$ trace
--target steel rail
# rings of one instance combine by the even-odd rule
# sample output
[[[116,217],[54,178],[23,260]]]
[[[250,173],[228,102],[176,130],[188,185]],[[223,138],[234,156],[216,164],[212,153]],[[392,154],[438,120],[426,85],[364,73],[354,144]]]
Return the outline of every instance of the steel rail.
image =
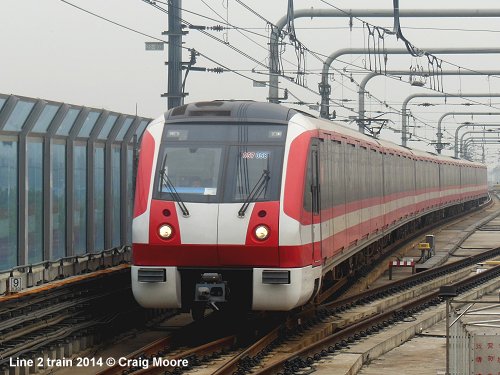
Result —
[[[119,247],[104,250],[97,252],[91,252],[83,254],[69,256],[51,260],[47,260],[35,263],[32,263],[13,267],[8,269],[0,270],[0,276],[7,274],[11,274],[16,271],[22,273],[35,267],[43,266],[47,268],[48,267],[60,264],[62,262],[68,262],[73,263],[77,262],[81,259],[87,258],[87,263],[95,259],[105,259],[105,256],[112,256],[118,255],[123,256],[119,263],[124,262],[124,255],[131,252],[130,246],[123,246]],[[114,267],[120,264],[113,264]]]
[[[212,375],[218,375],[233,374],[237,372],[242,362],[244,362],[246,358],[251,358],[257,356],[261,352],[263,348],[267,347],[277,340],[278,340],[284,327],[281,326],[276,328],[269,333],[234,357],[228,362],[224,365],[216,370]]]
[[[136,359],[142,357],[151,357],[166,352],[167,348],[172,347],[172,336],[168,335],[167,337],[159,339],[125,356],[126,360]],[[105,369],[97,373],[97,375],[115,375],[122,374],[128,367],[122,366],[118,363],[113,366]]]
[[[466,267],[474,265],[493,257],[500,256],[500,247],[472,256],[468,257],[461,260],[417,273],[400,280],[397,280],[385,285],[359,293],[355,295],[321,305],[322,308],[329,309],[333,309],[351,305],[371,302],[371,300],[393,293],[399,290],[406,289],[416,286],[420,282],[426,282],[441,276],[446,275]]]
[[[378,330],[415,313],[432,305],[436,305],[442,302],[439,291],[436,291],[369,318],[365,320],[333,334],[290,354],[279,360],[269,364],[264,369],[254,371],[253,375],[268,375],[275,374],[286,369],[288,363],[293,366],[294,359],[307,357],[299,364],[294,364],[298,371],[304,364],[309,367],[316,361],[340,349],[371,333],[377,332]],[[450,285],[456,288],[459,293],[477,285],[500,275],[500,265],[466,279]]]
[[[84,275],[84,277],[77,277],[54,283],[56,285],[47,285],[4,297],[0,297],[0,332],[18,325],[35,319],[39,319],[45,316],[76,305],[90,301],[99,297],[93,295],[81,297],[82,293],[92,293],[92,290],[101,288],[102,279],[108,276],[113,276],[113,280],[107,280],[107,284],[115,284],[120,285],[123,278],[128,278],[128,274],[129,270],[122,267],[119,267],[112,270],[99,271],[94,275]],[[115,293],[122,290],[121,286],[112,292],[107,293]],[[76,300],[72,299],[79,296]]]
[[[500,248],[496,248],[481,254],[470,257],[456,262],[433,269],[427,270],[403,280],[393,281],[392,283],[349,297],[336,301],[317,306],[317,310],[307,311],[301,312],[295,316],[296,320],[300,322],[304,318],[303,326],[310,326],[315,324],[310,317],[311,315],[316,316],[316,322],[320,321],[325,316],[345,311],[357,305],[362,304],[369,303],[376,299],[384,298],[388,295],[417,285],[419,281],[426,282],[438,277],[445,275],[489,258],[496,256],[500,254]],[[284,324],[274,330],[257,342],[252,345],[216,371],[214,374],[221,375],[243,374],[250,370],[274,347],[285,340],[286,334]],[[354,325],[352,323],[342,328],[343,330]],[[488,222],[494,219],[496,216],[490,218]],[[354,323],[355,327],[359,323]]]
[[[11,329],[19,328],[13,332],[8,332],[8,336],[3,336],[0,345],[0,358],[5,358],[37,344],[43,342],[43,338],[47,338],[48,344],[53,334],[47,334],[46,331],[56,329],[58,325],[64,324],[64,320],[69,320],[76,319],[83,314],[89,315],[89,310],[93,309],[89,302],[102,300],[108,298],[113,295],[124,296],[129,289],[128,287],[124,287],[118,290],[96,294],[76,300],[69,306],[66,304],[61,307],[62,313],[60,317],[65,317],[61,321],[57,316],[50,319],[46,319],[43,325],[40,325],[40,322],[36,322],[37,316],[29,318],[27,321],[35,321],[35,326],[36,327],[23,325],[26,321],[14,324],[8,327]],[[36,337],[42,338],[40,340],[26,337],[32,333],[36,339]],[[74,312],[69,314],[67,312],[70,307],[73,307]],[[54,314],[54,309],[48,314]],[[14,345],[10,342],[14,340]],[[23,344],[23,340],[28,342]],[[18,345],[17,341],[21,341]],[[47,315],[43,314],[42,317]],[[3,348],[8,347],[8,349]]]
[[[451,264],[458,267],[451,267],[448,265],[440,267],[440,272],[430,277],[428,270],[403,280],[395,281],[388,285],[373,289],[355,296],[322,305],[318,308],[324,311],[329,311],[329,315],[344,312],[358,305],[370,303],[377,299],[382,299],[390,295],[408,288],[417,286],[419,282],[427,282],[433,278],[446,275],[459,269],[498,255],[500,254],[500,248],[496,248],[479,257],[471,257]],[[276,329],[258,342],[257,342],[213,373],[219,375],[223,375],[242,374],[253,369],[258,361],[274,347],[286,340],[282,331]],[[413,300],[408,303],[398,304],[394,307],[388,310],[377,313],[368,318],[364,316],[362,321],[336,326],[337,333],[333,333],[334,337],[350,336],[352,331],[356,331],[361,326],[376,321],[382,317],[391,316],[394,311],[400,311],[409,308],[411,311]],[[316,334],[317,340],[314,342],[323,342],[329,339],[330,335],[322,339]],[[430,295],[438,293],[436,290],[418,298],[417,301]],[[453,285],[463,285],[460,283],[467,283],[468,279],[456,283]],[[294,353],[291,358],[300,355],[300,350]],[[308,326],[309,322],[305,320],[304,325]],[[272,364],[266,364],[265,367],[272,366]]]
[[[129,354],[121,356],[129,360],[149,358],[148,359],[163,357],[168,353],[173,353],[181,347],[188,346],[191,342],[188,340],[195,335],[197,339],[207,333],[203,331],[204,328],[219,327],[224,321],[220,319],[224,315],[212,314],[201,320],[192,322],[182,327],[179,331],[168,334],[166,337],[158,339]],[[121,366],[118,362],[113,366],[102,370],[96,375],[120,375],[132,369],[128,366]],[[224,344],[224,340],[220,341],[220,328],[214,333],[208,333],[208,340],[197,347],[200,351],[206,345],[211,344],[215,347],[217,340]],[[233,330],[224,338],[235,337]],[[175,354],[172,354],[168,359],[173,359]],[[204,341],[205,337],[200,340]]]
[[[201,345],[197,347],[186,350],[176,354],[168,358],[170,360],[179,360],[186,359],[190,358],[192,360],[199,357],[207,357],[220,354],[232,349],[236,344],[236,336],[232,335]],[[139,370],[133,374],[142,375],[153,374],[160,369],[163,371],[166,370],[174,370],[175,367],[169,366],[164,367],[162,366],[155,367],[155,366],[148,367],[150,368]]]
[[[1,366],[9,362],[9,357],[15,356],[19,358],[22,356],[29,357],[32,353],[53,343],[66,338],[81,331],[94,328],[98,326],[106,325],[110,321],[117,315],[115,314],[106,314],[92,319],[88,315],[70,318],[67,322],[63,322],[49,330],[49,329],[43,330],[41,335],[29,338],[31,339],[24,343],[20,343],[15,347],[3,353],[0,359],[0,366]]]
[[[50,317],[41,321],[31,325],[22,329],[17,330],[13,332],[8,332],[2,333],[2,336],[0,340],[0,356],[1,354],[1,345],[10,341],[21,337],[37,331],[41,329],[45,329],[49,326],[54,326],[62,322],[67,319],[69,319],[75,315],[70,313],[66,313],[55,317]]]
[[[53,342],[68,336],[99,325],[102,320],[109,316],[119,316],[115,311],[118,307],[125,311],[137,311],[136,305],[131,305],[130,286],[122,281],[129,278],[128,269],[123,266],[110,270],[104,270],[92,276],[86,275],[58,282],[51,286],[47,285],[31,290],[27,290],[15,295],[0,298],[2,306],[0,313],[0,333],[2,338],[0,344],[0,366],[6,363],[8,357],[15,355],[19,357],[27,353],[32,353],[40,348],[46,348]],[[92,324],[88,325],[79,324],[82,320]],[[103,307],[103,302],[115,301]]]
[[[322,318],[327,317],[327,310],[335,310],[337,304],[345,310],[356,305],[356,297],[351,299],[345,298],[338,302],[328,303],[322,305],[318,307],[311,305],[309,309],[302,311],[295,315],[287,321],[280,324],[273,329],[267,334],[246,348],[235,355],[223,365],[214,371],[213,374],[218,375],[227,375],[237,373],[243,373],[251,369],[266,355],[285,341],[290,332],[299,331],[306,327],[310,327],[320,322]],[[134,352],[126,357],[128,359],[151,358],[157,356],[162,356],[173,347],[172,341],[172,337],[169,336]],[[101,371],[98,375],[115,375],[120,374],[124,371],[129,371],[129,369],[115,365],[114,367]],[[383,298],[382,289],[374,289],[366,293],[362,293],[358,298],[358,302],[367,296],[364,294],[380,292],[379,298]],[[149,374],[157,370],[143,369],[134,373],[139,374]],[[471,262],[478,261],[478,256],[471,260],[461,260],[456,264],[468,264],[467,261]],[[181,358],[186,356],[185,351],[184,354],[170,357],[172,359]],[[445,273],[451,269],[450,266],[444,267],[442,273]],[[421,273],[419,276],[423,275],[428,279],[430,271],[426,273]],[[190,351],[191,354],[197,355],[196,348]],[[393,284],[401,288],[400,282],[393,282]],[[454,217],[448,220],[456,220],[456,215]],[[469,213],[475,210],[471,210],[466,213]]]
[[[449,217],[438,222],[429,224],[408,236],[388,245],[383,249],[383,253],[381,255],[372,265],[376,264],[377,262],[385,260],[389,254],[395,250],[398,247],[409,243],[413,240],[421,236],[428,231],[441,226],[449,222],[465,216],[471,213],[476,212],[485,208],[492,204],[491,199],[479,206]],[[319,303],[326,303],[332,296],[350,285],[347,280],[342,279],[341,281],[343,285],[338,286],[335,284],[328,290],[321,292],[317,301]]]

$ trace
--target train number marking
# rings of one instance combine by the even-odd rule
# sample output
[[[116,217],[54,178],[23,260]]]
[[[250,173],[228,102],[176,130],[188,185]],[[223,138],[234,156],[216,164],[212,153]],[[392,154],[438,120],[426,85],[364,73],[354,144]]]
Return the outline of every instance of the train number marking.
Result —
[[[22,289],[22,278],[20,277],[9,277],[9,292],[11,293],[20,292]]]
[[[268,159],[269,155],[269,152],[242,152],[240,156],[244,159]]]

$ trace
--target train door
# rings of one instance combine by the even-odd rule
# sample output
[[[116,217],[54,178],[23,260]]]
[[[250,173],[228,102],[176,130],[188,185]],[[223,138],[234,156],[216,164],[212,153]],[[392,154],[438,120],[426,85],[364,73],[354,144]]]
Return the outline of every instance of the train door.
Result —
[[[360,227],[360,181],[358,167],[358,142],[354,140],[346,142],[345,155],[345,163],[346,167],[345,171],[346,185],[346,214],[347,218],[346,222],[346,226],[348,246],[355,244],[359,239]]]
[[[333,245],[334,249],[333,253],[336,253],[347,247],[346,216],[346,189],[345,166],[345,143],[343,143],[339,140],[331,140],[331,146],[332,190],[332,198],[333,232]]]
[[[367,203],[370,196],[370,191],[373,184],[371,176],[372,170],[368,152],[369,152],[368,146],[358,144],[358,159],[359,193],[358,199],[359,201],[359,239],[368,237],[371,232],[371,212],[372,210]]]
[[[383,154],[379,150],[375,149],[370,149],[370,161],[372,166],[371,171],[372,182],[371,197],[373,201],[373,208],[371,211],[371,216],[372,220],[371,230],[372,232],[380,230],[384,226],[383,219],[384,212],[383,207],[383,175],[382,158]]]
[[[321,225],[321,196],[320,173],[320,152],[319,141],[315,140],[311,146],[310,164],[311,172],[311,177],[312,215],[311,233],[313,256],[313,265],[321,263],[322,244]]]
[[[315,254],[315,260],[316,262],[318,259],[316,255],[320,255],[322,259],[330,258],[333,254],[333,237],[334,227],[332,199],[332,193],[333,189],[332,180],[331,155],[332,149],[331,138],[330,134],[322,134],[323,139],[320,142],[320,177],[319,175],[321,212],[320,211],[321,221],[321,235],[322,241],[321,254]]]

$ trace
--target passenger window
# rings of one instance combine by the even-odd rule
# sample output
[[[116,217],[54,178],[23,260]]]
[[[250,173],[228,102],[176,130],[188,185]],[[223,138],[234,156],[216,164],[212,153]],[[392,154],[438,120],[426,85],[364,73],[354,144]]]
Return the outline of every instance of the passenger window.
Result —
[[[315,213],[319,213],[320,207],[319,172],[319,152],[317,144],[311,144],[307,165],[306,178],[304,190],[304,202],[303,206],[306,211]]]

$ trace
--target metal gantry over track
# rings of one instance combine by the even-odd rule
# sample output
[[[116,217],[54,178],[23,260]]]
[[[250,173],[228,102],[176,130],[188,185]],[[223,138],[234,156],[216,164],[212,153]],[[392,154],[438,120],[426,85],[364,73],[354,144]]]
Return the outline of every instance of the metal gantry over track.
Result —
[[[275,103],[279,102],[279,78],[281,74],[280,69],[280,51],[279,47],[281,30],[287,25],[289,15],[285,15],[277,21],[270,35],[270,40],[269,83],[269,101]],[[500,9],[460,9],[456,10],[446,9],[410,9],[406,10],[400,10],[399,17],[426,18],[473,18],[500,17]],[[313,18],[337,18],[362,17],[385,18],[392,18],[394,14],[393,10],[370,9],[353,9],[348,12],[335,9],[311,9],[298,9],[293,12],[293,19],[308,17]]]

